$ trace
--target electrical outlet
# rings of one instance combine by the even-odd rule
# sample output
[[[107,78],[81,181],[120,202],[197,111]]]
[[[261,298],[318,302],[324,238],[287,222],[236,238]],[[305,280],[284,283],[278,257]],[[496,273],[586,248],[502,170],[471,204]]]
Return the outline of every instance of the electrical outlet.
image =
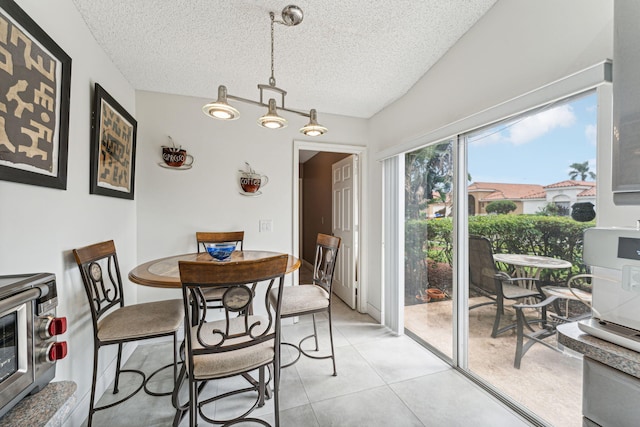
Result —
[[[264,219],[266,220],[260,220],[259,223],[259,232],[272,232],[273,230],[273,221],[269,219]]]
[[[622,270],[622,288],[626,290],[636,292],[640,292],[640,267],[625,265]]]

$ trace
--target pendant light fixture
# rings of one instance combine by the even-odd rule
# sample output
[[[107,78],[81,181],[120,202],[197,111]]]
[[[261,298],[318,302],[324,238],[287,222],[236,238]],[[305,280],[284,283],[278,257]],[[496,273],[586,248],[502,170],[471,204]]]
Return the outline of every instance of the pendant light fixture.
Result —
[[[240,115],[239,111],[228,103],[228,99],[260,106],[268,108],[266,114],[259,118],[257,122],[260,126],[271,129],[285,128],[288,120],[278,115],[278,110],[297,114],[309,118],[309,123],[301,128],[300,132],[308,136],[320,136],[329,130],[317,122],[317,113],[315,109],[311,109],[309,113],[285,107],[285,101],[286,91],[277,87],[274,72],[274,24],[278,23],[287,26],[294,26],[300,24],[303,19],[303,12],[298,6],[290,5],[281,10],[282,20],[276,20],[273,12],[269,13],[271,24],[271,74],[268,84],[258,84],[259,94],[259,102],[228,94],[226,87],[222,85],[218,87],[218,99],[207,104],[203,108],[203,112],[210,117],[222,120],[236,120]],[[266,104],[264,101],[263,91],[269,91],[280,95],[281,102],[279,106],[275,98],[269,98]]]

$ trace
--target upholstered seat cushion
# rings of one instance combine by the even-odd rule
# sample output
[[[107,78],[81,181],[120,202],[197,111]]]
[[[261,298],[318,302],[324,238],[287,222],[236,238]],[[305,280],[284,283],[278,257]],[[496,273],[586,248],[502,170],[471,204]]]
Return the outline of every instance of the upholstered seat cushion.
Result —
[[[151,335],[171,334],[177,330],[183,322],[184,318],[183,309],[183,303],[181,299],[161,301],[137,304],[123,307],[111,312],[98,323],[98,337],[101,342],[106,343],[112,341],[118,341],[141,338]]]
[[[207,288],[203,288],[203,293],[207,301],[221,300],[224,293],[228,288],[224,287],[211,287]]]
[[[194,373],[195,379],[219,378],[246,372],[272,362],[274,357],[275,338],[243,348],[234,350],[203,354],[193,356]],[[204,323],[200,332],[201,339],[208,345],[215,345],[219,343],[222,335],[211,332],[217,329],[224,330],[226,322],[222,320]],[[249,326],[260,322],[252,331],[254,336],[261,335],[269,325],[269,319],[264,316],[249,316],[248,321]],[[231,335],[244,330],[244,317],[240,316],[229,320]],[[192,345],[195,352],[204,348],[197,339],[197,325],[191,328]],[[249,336],[227,339],[222,347],[228,346],[250,341]],[[270,332],[274,331],[274,325],[270,325]]]
[[[313,284],[304,284],[306,285],[290,286],[284,287],[282,296],[281,317],[285,317],[312,312],[328,307],[329,303],[329,295],[327,291],[320,286]],[[269,297],[271,305],[276,306],[278,288],[271,290]]]

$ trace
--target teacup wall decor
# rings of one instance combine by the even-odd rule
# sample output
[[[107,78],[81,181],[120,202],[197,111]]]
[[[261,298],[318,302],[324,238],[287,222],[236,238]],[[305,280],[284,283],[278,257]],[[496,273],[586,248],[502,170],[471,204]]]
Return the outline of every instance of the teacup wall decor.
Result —
[[[181,146],[176,146],[171,137],[169,135],[169,139],[171,142],[171,146],[162,146],[162,157],[164,164],[159,162],[159,165],[167,168],[180,169],[190,169],[194,160],[193,156],[189,155],[186,150],[181,148]]]
[[[256,172],[251,166],[248,162],[244,162],[247,168],[246,170],[239,170],[239,183],[242,191],[239,193],[246,196],[256,196],[262,194],[259,188],[265,187],[269,180],[267,176]]]

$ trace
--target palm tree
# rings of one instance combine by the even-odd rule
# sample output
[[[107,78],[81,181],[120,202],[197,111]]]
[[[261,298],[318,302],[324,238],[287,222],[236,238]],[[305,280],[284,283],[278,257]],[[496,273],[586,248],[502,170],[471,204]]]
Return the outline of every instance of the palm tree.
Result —
[[[579,177],[581,181],[586,181],[587,177],[588,177],[594,180],[596,179],[596,174],[589,170],[588,160],[582,163],[574,163],[570,165],[571,171],[570,169],[569,175],[570,179],[575,180]]]

